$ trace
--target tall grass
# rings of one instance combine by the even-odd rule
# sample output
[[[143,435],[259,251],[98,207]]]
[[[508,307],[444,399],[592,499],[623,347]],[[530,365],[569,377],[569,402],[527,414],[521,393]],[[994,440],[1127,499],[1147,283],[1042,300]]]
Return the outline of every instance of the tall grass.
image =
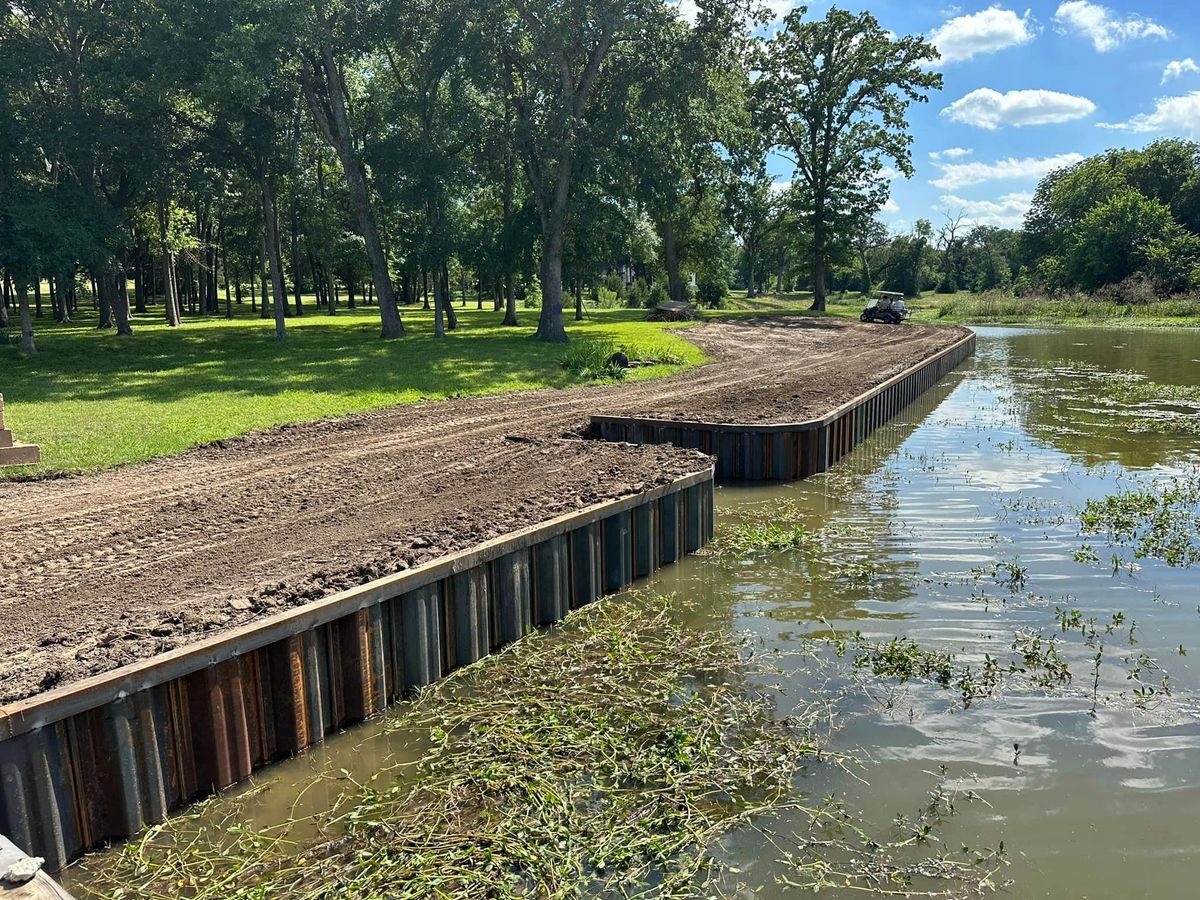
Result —
[[[990,291],[978,294],[959,294],[936,300],[935,317],[952,321],[1016,323],[1021,322],[1067,322],[1078,321],[1148,323],[1154,320],[1192,320],[1186,324],[1200,324],[1200,296],[1191,295],[1134,304],[1116,302],[1082,293],[1074,293],[1055,296],[1019,296],[1003,291]]]

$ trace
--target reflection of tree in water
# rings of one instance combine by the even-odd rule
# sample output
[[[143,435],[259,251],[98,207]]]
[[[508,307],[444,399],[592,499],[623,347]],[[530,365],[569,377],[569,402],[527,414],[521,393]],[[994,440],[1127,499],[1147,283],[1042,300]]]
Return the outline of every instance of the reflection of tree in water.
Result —
[[[1195,405],[1200,393],[1200,344],[1194,333],[1171,331],[1091,330],[1070,329],[1058,332],[1027,332],[1005,338],[1003,346],[985,355],[984,371],[1011,383],[1010,403],[1027,432],[1088,466],[1115,461],[1129,468],[1147,468],[1195,455],[1200,447],[1197,431],[1200,409]]]

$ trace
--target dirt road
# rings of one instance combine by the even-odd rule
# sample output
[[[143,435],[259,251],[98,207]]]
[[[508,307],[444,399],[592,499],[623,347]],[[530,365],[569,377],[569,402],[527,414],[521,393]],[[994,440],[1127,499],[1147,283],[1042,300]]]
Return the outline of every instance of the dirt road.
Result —
[[[825,320],[798,319],[711,324],[688,333],[715,361],[662,381],[444,401],[271,430],[199,448],[184,455],[93,475],[37,482],[0,482],[0,638],[6,651],[0,663],[0,702],[8,702],[152,655],[286,607],[301,604],[586,505],[635,493],[708,465],[707,457],[668,447],[634,447],[577,440],[591,412],[692,413],[689,417],[730,421],[800,420],[820,414],[955,341],[965,332],[917,325],[891,329]]]

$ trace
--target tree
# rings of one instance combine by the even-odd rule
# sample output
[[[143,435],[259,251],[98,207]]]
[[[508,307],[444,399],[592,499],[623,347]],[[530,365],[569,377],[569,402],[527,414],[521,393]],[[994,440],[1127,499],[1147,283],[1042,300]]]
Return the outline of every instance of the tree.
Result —
[[[566,342],[562,301],[562,261],[573,187],[584,160],[597,144],[611,136],[587,126],[589,119],[605,104],[594,99],[604,89],[602,71],[616,45],[635,62],[642,44],[638,37],[642,30],[655,27],[667,14],[662,3],[655,0],[572,0],[535,7],[526,0],[512,0],[497,61],[504,75],[516,118],[516,142],[541,226],[541,252],[540,275],[542,304],[536,336],[546,342]]]
[[[797,7],[785,18],[783,28],[763,44],[755,67],[763,74],[753,85],[757,120],[792,157],[812,236],[810,254],[815,310],[825,310],[825,276],[829,248],[844,224],[880,208],[887,197],[886,181],[879,176],[886,158],[905,176],[913,175],[906,111],[912,102],[927,102],[929,91],[942,88],[941,74],[928,70],[927,63],[938,58],[935,46],[916,36],[893,38],[868,12],[856,15],[834,8],[820,21],[804,22],[806,7]]]
[[[858,259],[861,279],[861,290],[864,295],[873,291],[873,276],[870,261],[870,257],[873,252],[886,245],[888,238],[887,228],[876,216],[872,215],[853,229],[850,243]]]
[[[1092,208],[1072,230],[1065,259],[1065,276],[1069,282],[1090,291],[1104,285],[1118,282],[1138,271],[1145,271],[1153,245],[1168,245],[1179,240],[1181,228],[1172,219],[1170,209],[1156,200],[1150,200],[1130,187]]]
[[[621,118],[628,134],[630,181],[637,186],[636,196],[657,227],[670,300],[684,301],[683,265],[688,262],[693,272],[707,255],[702,244],[717,236],[710,213],[720,212],[715,208],[741,145],[754,141],[747,115],[746,95],[749,79],[745,64],[747,10],[738,2],[703,0],[694,25],[669,19],[647,36],[654,43],[648,47],[631,88],[629,108]]]
[[[302,82],[310,110],[322,136],[337,153],[342,165],[357,230],[364,240],[381,319],[381,338],[388,339],[401,337],[404,331],[381,238],[356,135],[350,119],[347,88],[334,47],[337,19],[324,0],[313,0],[312,8],[315,15],[315,40],[306,53]]]
[[[1038,184],[1021,236],[1022,262],[1053,289],[1081,288],[1092,291],[1140,273],[1156,279],[1158,290],[1186,290],[1200,267],[1196,247],[1200,240],[1200,145],[1188,141],[1161,140],[1142,150],[1112,150],[1049,174]]]

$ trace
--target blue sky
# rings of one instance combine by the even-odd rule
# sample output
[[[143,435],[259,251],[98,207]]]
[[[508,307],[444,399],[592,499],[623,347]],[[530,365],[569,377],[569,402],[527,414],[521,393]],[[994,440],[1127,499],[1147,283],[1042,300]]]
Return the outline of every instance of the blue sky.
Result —
[[[944,211],[964,212],[968,221],[1017,227],[1039,178],[1048,168],[1113,147],[1140,147],[1164,135],[1200,140],[1200,0],[1038,0],[1032,3],[950,3],[919,0],[839,0],[838,6],[852,10],[869,9],[885,27],[898,34],[923,34],[941,49],[944,88],[926,104],[911,107],[915,177],[892,182],[892,199],[882,217],[895,229],[907,229],[918,217],[944,223]],[[771,169],[782,181],[792,177],[787,163],[776,159]],[[786,0],[765,0],[780,17],[794,5]],[[819,1],[808,4],[810,17],[822,16],[831,4]]]

